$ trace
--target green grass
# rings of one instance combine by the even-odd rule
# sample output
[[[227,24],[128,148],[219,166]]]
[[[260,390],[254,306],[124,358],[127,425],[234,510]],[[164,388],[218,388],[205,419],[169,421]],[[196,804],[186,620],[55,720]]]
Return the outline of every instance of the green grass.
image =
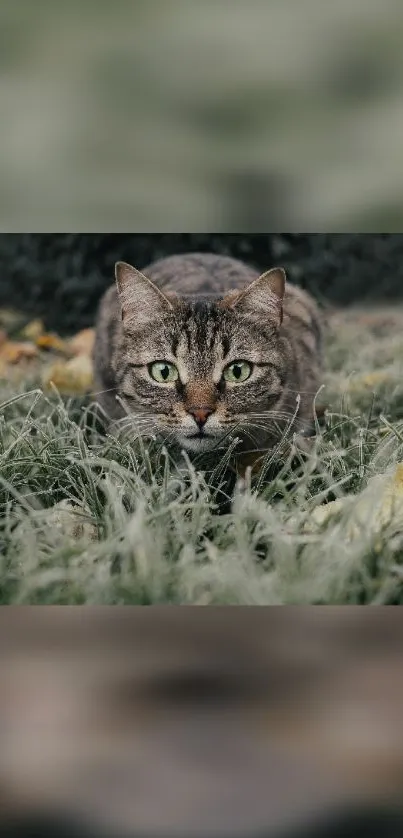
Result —
[[[57,394],[45,395],[29,382],[16,393],[11,384],[3,381],[0,393],[0,604],[43,604],[171,604],[403,603],[403,510],[398,479],[392,484],[397,464],[403,460],[403,314],[386,311],[384,322],[346,314],[334,319],[328,340],[325,389],[319,397],[330,405],[326,421],[309,454],[302,454],[296,444],[271,483],[261,477],[235,492],[232,511],[219,515],[213,511],[217,497],[210,478],[187,463],[175,463],[157,441],[144,445],[126,430],[115,436],[102,436],[95,428],[90,407],[82,401],[64,403]],[[394,486],[394,501],[382,517],[388,485]],[[328,508],[335,513],[326,517],[321,505],[339,498],[341,502]]]

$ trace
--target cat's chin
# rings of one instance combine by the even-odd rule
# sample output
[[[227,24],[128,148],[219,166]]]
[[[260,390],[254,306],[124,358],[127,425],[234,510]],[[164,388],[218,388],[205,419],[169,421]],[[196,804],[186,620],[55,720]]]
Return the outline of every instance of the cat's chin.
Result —
[[[210,435],[205,434],[201,435],[197,435],[189,436],[181,435],[177,437],[177,443],[181,448],[190,453],[200,453],[212,451],[217,447],[220,438],[215,435]]]

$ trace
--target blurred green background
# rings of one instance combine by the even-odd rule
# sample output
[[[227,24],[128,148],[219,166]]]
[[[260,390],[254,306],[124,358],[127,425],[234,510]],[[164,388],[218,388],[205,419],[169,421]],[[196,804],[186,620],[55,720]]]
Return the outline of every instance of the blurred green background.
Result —
[[[221,234],[217,233],[103,234],[4,234],[0,235],[0,307],[14,307],[27,313],[43,317],[50,328],[66,333],[93,324],[96,309],[102,293],[114,280],[114,263],[121,258],[142,269],[154,259],[171,254],[197,250],[229,254],[246,261],[262,271],[279,264],[284,265],[291,280],[309,289],[321,300],[337,304],[383,302],[403,298],[403,234]]]
[[[3,231],[164,232],[210,230],[220,233],[236,231],[395,232],[403,229],[402,106],[403,57],[403,10],[401,0],[248,0],[116,0],[70,0],[68,4],[40,0],[3,0],[0,10],[0,102],[1,124],[0,177],[0,226]]]

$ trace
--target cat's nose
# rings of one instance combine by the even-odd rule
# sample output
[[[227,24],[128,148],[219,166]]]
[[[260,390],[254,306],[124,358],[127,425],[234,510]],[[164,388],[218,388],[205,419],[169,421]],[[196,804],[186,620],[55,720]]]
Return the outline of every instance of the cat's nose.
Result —
[[[209,407],[204,406],[202,407],[194,407],[188,408],[188,412],[192,415],[200,429],[202,429],[206,423],[209,416],[213,413],[213,409]]]

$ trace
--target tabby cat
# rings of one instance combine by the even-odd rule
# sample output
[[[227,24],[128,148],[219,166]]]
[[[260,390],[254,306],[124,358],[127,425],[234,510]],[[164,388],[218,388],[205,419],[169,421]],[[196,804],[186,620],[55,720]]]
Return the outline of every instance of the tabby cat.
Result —
[[[141,431],[161,434],[168,444],[173,443],[191,454],[208,452],[225,447],[230,439],[238,438],[240,452],[269,450],[277,443],[286,429],[302,430],[312,423],[314,398],[321,384],[321,325],[319,312],[313,300],[301,289],[286,283],[284,270],[276,267],[259,277],[254,269],[240,261],[225,256],[195,253],[164,258],[153,263],[142,273],[122,261],[116,264],[116,285],[107,291],[101,303],[97,322],[95,348],[95,376],[98,402],[111,420],[130,415]]]

